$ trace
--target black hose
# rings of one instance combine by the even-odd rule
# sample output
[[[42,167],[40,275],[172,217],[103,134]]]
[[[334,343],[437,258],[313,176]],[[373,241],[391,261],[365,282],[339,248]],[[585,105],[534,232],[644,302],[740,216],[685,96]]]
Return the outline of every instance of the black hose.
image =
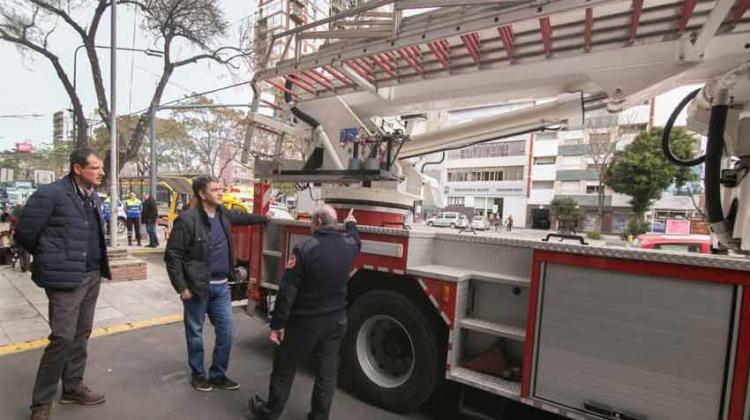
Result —
[[[676,120],[679,115],[688,103],[695,98],[701,89],[696,89],[683,98],[681,102],[677,105],[671,114],[664,128],[662,139],[662,147],[663,153],[667,160],[676,165],[683,167],[692,167],[703,163],[706,159],[706,155],[704,155],[694,159],[685,161],[675,156],[672,152],[670,146],[670,139],[671,131]]]
[[[437,165],[443,163],[443,160],[444,162],[446,156],[446,152],[444,150],[442,153],[442,156],[440,160],[436,162],[427,162],[423,164],[420,170],[420,173],[424,173],[424,170],[427,166],[432,165]]]
[[[705,163],[705,171],[704,184],[707,210],[709,223],[717,223],[721,222],[725,219],[722,207],[721,194],[721,162],[724,142],[723,138],[729,106],[727,105],[716,105],[712,107],[708,131],[708,139]]]
[[[289,109],[295,117],[310,125],[313,129],[317,128],[321,124],[316,119],[294,106]],[[291,93],[285,91],[284,94],[285,100],[287,104],[291,103],[292,101]],[[287,77],[285,84],[286,89],[290,91],[293,86],[291,81]]]

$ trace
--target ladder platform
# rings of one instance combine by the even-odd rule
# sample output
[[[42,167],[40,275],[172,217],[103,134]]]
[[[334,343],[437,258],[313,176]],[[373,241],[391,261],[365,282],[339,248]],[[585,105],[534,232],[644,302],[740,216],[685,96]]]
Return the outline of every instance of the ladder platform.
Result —
[[[481,271],[465,268],[440,265],[424,265],[407,269],[407,274],[455,282],[459,282],[471,280],[478,280],[496,283],[512,285],[522,287],[528,287],[530,283],[529,278],[518,276]]]
[[[460,327],[469,330],[519,341],[524,341],[526,337],[526,333],[525,329],[509,325],[497,323],[476,318],[465,318],[460,321]]]
[[[476,387],[490,393],[517,400],[520,398],[521,383],[508,381],[486,374],[478,372],[466,368],[456,367],[452,367],[447,375],[447,379],[467,385]]]

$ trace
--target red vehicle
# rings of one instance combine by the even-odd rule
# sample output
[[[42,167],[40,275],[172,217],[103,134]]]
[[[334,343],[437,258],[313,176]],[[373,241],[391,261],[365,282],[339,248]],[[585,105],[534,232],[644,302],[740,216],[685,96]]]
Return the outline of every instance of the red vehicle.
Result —
[[[709,235],[675,235],[653,234],[645,234],[638,237],[638,247],[645,249],[666,250],[670,251],[709,254],[711,253],[711,239]]]

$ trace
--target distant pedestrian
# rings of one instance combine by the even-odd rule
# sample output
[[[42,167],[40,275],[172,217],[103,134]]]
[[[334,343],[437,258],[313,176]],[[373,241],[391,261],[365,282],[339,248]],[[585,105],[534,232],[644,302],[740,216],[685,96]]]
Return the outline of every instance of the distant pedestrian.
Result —
[[[336,212],[331,206],[322,206],[313,211],[311,218],[313,235],[294,247],[293,252],[289,257],[271,318],[269,338],[276,345],[267,401],[256,395],[250,402],[251,414],[258,420],[278,420],[287,402],[298,364],[311,353],[316,359],[315,381],[308,420],[328,420],[337,380],[341,342],[346,332],[347,284],[351,267],[360,252],[361,244],[356,226],[356,221],[351,212],[345,220],[346,232],[338,232]]]
[[[106,226],[105,230],[106,232],[106,236],[110,236],[110,221],[113,213],[111,203],[110,197],[108,197],[102,201],[102,205],[101,209],[104,221]],[[118,199],[118,205],[117,210],[119,210],[123,203]],[[115,211],[115,218],[119,219],[118,211]]]
[[[131,191],[129,194],[129,198],[125,201],[126,219],[128,234],[128,245],[132,247],[133,229],[135,232],[135,236],[138,246],[141,246],[141,225],[142,203],[137,197],[135,193]]]
[[[500,213],[496,213],[494,216],[493,221],[495,231],[497,232],[499,231],[502,224],[501,216]]]
[[[513,219],[512,215],[509,215],[506,222],[507,232],[512,232],[513,224]]]
[[[229,362],[234,330],[232,314],[230,283],[235,281],[233,266],[234,258],[232,254],[233,249],[230,232],[231,225],[246,225],[267,223],[269,217],[228,210],[222,206],[222,188],[218,179],[208,176],[199,176],[193,180],[192,186],[195,194],[196,205],[181,214],[175,221],[166,247],[165,258],[168,275],[173,286],[183,301],[188,360],[192,375],[191,384],[195,390],[207,392],[215,388],[227,390],[237,390],[241,386],[226,375]],[[203,330],[206,314],[214,327],[216,338],[212,364],[207,376],[204,365]]]
[[[44,288],[49,301],[49,323],[51,331],[48,344],[41,359],[32,396],[31,420],[48,420],[51,405],[61,378],[63,391],[59,403],[66,404],[95,405],[106,402],[104,395],[91,390],[83,381],[87,357],[87,343],[92,330],[95,310],[102,277],[110,277],[100,200],[94,188],[101,184],[104,174],[102,162],[91,149],[84,148],[74,151],[70,156],[70,170],[69,175],[36,191],[27,202],[15,232],[15,240],[35,257],[32,279],[37,285]]]
[[[149,237],[149,243],[145,246],[148,247],[155,248],[159,246],[158,236],[156,230],[158,218],[158,210],[156,201],[150,193],[146,193],[144,196],[145,199],[143,203],[142,221],[146,226],[146,230]]]

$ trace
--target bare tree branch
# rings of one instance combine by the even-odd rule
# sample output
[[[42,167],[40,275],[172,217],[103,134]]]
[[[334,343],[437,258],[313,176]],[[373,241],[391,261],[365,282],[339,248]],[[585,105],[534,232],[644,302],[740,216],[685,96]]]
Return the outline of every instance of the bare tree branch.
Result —
[[[67,12],[60,8],[52,6],[49,1],[41,0],[27,0],[31,3],[61,18],[75,31],[82,37],[86,37],[86,31],[76,22],[72,18]]]

